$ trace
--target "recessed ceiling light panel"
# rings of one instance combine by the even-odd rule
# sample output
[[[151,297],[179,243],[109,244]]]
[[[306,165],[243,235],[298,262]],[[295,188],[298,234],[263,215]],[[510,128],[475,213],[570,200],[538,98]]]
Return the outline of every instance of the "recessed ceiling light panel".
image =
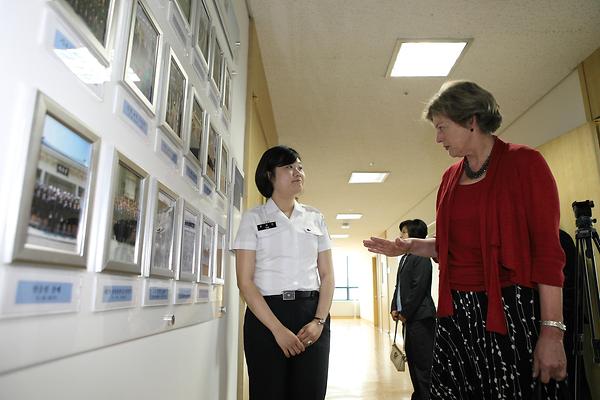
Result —
[[[389,74],[392,77],[424,77],[447,76],[464,50],[468,43],[468,40],[454,41],[449,40],[447,41],[399,41],[396,47],[394,56],[392,58],[393,65]]]
[[[336,215],[336,219],[341,220],[357,220],[361,218],[362,218],[363,215],[359,213],[349,213],[345,214],[338,214]]]
[[[351,176],[348,183],[352,184],[357,183],[380,183],[384,182],[389,175],[389,172],[352,172]]]

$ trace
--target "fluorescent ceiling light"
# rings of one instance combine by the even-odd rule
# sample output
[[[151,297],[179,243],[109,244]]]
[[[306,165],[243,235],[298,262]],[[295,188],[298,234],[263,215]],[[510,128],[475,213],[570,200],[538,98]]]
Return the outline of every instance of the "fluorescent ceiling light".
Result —
[[[423,42],[400,42],[395,61],[390,74],[391,77],[412,77],[435,76],[447,76],[461,54],[467,43],[466,39],[463,41],[453,41],[443,42],[439,41]]]
[[[357,183],[380,183],[384,182],[389,175],[389,172],[352,172],[351,176],[348,183],[352,184]]]
[[[332,239],[344,239],[349,237],[349,234],[331,234],[330,237]]]
[[[336,219],[341,220],[357,220],[361,218],[362,218],[363,215],[359,213],[350,213],[346,214],[338,214],[336,215]]]

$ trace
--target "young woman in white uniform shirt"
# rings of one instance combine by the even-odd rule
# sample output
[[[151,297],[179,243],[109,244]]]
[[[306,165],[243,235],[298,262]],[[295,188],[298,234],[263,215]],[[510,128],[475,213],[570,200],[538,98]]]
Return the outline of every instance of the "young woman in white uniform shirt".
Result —
[[[305,175],[300,157],[296,151],[286,146],[275,146],[264,153],[257,167],[255,178],[258,189],[268,199],[267,203],[246,212],[242,218],[235,242],[238,286],[248,306],[244,323],[244,346],[249,375],[250,400],[323,400],[326,394],[330,335],[329,312],[333,296],[334,284],[330,239],[322,214],[314,208],[298,203],[295,198],[302,192]]]

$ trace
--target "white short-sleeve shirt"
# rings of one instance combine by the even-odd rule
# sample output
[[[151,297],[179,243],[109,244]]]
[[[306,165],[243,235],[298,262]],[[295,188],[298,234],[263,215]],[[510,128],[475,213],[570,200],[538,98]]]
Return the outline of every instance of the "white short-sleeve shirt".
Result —
[[[318,253],[330,249],[331,243],[323,215],[317,209],[295,202],[290,219],[279,209],[273,200],[269,199],[265,205],[258,206],[244,213],[237,234],[234,244],[234,249],[256,250],[256,259],[254,277],[254,282],[263,296],[280,294],[285,290],[318,290],[320,286],[317,265]]]

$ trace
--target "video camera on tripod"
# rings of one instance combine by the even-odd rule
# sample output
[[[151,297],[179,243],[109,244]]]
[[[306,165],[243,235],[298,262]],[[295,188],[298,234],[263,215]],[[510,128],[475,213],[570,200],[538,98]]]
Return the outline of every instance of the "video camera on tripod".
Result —
[[[583,357],[584,343],[584,323],[589,323],[592,350],[594,363],[600,364],[600,337],[598,336],[600,323],[600,297],[598,277],[596,266],[593,244],[596,246],[596,250],[600,253],[600,240],[597,232],[593,225],[596,221],[592,216],[593,201],[588,200],[571,203],[576,219],[576,232],[577,264],[575,272],[575,306],[573,318],[574,327],[573,331],[574,337],[574,376],[572,382],[575,387],[575,400],[580,399],[582,385],[584,361]]]

